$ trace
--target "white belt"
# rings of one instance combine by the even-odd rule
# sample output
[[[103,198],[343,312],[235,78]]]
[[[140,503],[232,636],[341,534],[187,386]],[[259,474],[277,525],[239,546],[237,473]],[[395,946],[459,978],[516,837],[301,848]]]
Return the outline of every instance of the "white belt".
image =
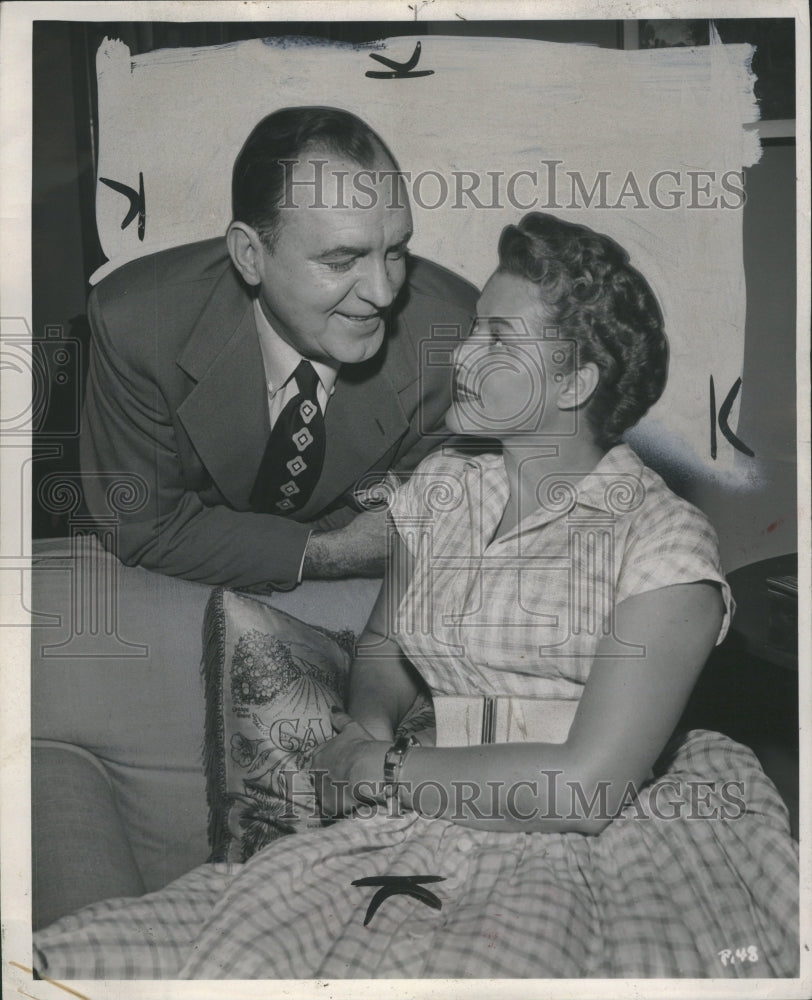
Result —
[[[579,702],[573,700],[513,697],[509,696],[442,696],[435,695],[433,699],[437,730],[436,747],[464,746],[510,742],[540,742],[558,744],[565,743]]]

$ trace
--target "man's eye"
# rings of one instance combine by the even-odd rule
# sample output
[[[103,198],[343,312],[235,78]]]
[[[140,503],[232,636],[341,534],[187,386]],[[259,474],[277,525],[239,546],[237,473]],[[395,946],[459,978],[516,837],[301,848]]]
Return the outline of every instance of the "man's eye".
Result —
[[[352,267],[355,262],[355,258],[349,258],[351,259],[336,261],[326,261],[326,266],[331,270],[340,272],[343,271],[347,271]]]

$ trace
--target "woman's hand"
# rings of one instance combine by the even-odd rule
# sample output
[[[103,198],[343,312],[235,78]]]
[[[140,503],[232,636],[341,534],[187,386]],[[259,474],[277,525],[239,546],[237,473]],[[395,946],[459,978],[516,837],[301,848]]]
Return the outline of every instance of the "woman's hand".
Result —
[[[384,758],[390,741],[376,740],[373,735],[344,711],[334,708],[332,714],[332,723],[337,735],[316,748],[311,758],[310,769],[322,811],[327,817],[344,815],[360,804],[384,800],[382,787]]]

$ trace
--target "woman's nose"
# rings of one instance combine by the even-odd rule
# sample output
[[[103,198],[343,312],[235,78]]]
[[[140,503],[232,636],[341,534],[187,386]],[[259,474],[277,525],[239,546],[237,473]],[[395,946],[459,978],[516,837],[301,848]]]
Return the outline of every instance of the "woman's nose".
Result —
[[[456,368],[462,367],[486,356],[490,346],[490,338],[475,323],[469,336],[458,344],[452,355],[452,362]]]
[[[459,371],[464,366],[466,359],[470,357],[471,349],[471,337],[459,343],[452,353],[452,364],[455,370]]]

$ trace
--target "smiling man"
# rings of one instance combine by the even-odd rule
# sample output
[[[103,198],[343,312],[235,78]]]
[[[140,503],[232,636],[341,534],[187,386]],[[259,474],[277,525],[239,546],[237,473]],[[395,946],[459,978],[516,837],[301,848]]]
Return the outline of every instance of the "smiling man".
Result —
[[[394,158],[377,134],[350,112],[305,106],[278,110],[257,124],[235,162],[232,185],[233,219],[225,238],[175,248],[123,266],[93,289],[88,307],[94,337],[80,443],[87,504],[96,518],[110,516],[106,500],[118,474],[139,475],[144,493],[118,523],[118,555],[124,562],[200,581],[239,587],[291,588],[301,579],[381,574],[386,542],[385,512],[360,509],[355,491],[391,471],[408,474],[434,446],[450,401],[450,375],[444,367],[420,369],[421,342],[430,338],[451,351],[470,326],[477,294],[473,286],[439,266],[406,253],[413,221]]]

